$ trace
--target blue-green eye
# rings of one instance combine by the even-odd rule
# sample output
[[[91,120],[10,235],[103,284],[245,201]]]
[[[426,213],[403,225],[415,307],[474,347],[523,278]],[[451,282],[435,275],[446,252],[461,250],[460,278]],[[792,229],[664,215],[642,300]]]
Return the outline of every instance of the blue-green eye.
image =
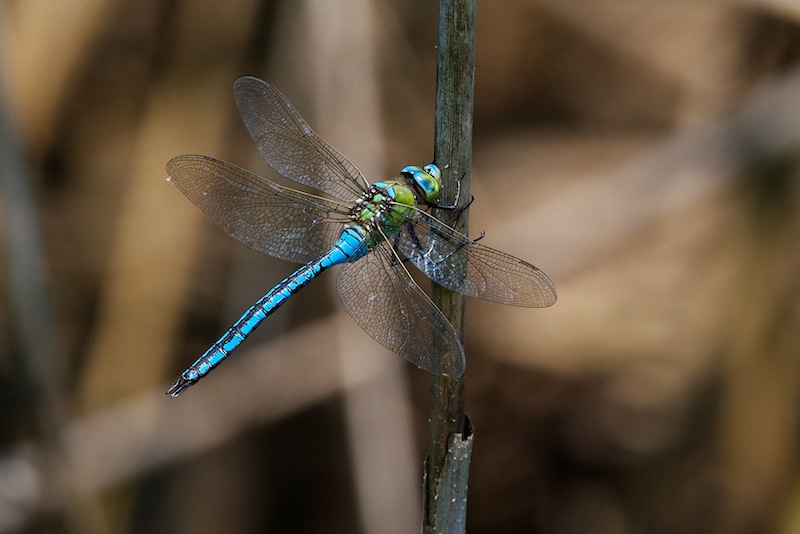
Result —
[[[412,180],[417,192],[420,193],[428,204],[436,204],[440,193],[440,178],[441,174],[439,170],[435,165],[429,164],[423,169],[416,166],[409,166],[404,168],[401,173]]]
[[[423,170],[430,175],[441,185],[441,170],[435,165],[431,163],[423,167]]]

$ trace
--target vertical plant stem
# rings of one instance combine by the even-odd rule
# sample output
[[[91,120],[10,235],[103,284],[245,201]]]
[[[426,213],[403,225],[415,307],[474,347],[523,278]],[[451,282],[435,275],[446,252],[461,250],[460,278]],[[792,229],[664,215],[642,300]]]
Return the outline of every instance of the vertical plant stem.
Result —
[[[434,161],[442,170],[444,182],[442,196],[443,202],[447,203],[459,193],[459,205],[464,206],[470,197],[469,186],[471,164],[474,78],[476,0],[440,0],[438,44]],[[429,449],[425,469],[423,529],[425,533],[443,532],[456,533],[465,531],[467,483],[472,441],[471,429],[465,411],[465,375],[459,380],[434,376],[432,380]],[[463,338],[464,312],[464,299],[462,295],[434,286],[433,299]],[[442,210],[438,215],[449,224],[457,224],[460,231],[466,234],[468,226],[468,213]]]

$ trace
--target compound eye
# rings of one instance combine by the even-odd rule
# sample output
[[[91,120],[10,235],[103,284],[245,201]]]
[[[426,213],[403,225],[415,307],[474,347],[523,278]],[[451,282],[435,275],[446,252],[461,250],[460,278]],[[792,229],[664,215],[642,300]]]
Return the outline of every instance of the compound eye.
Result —
[[[441,180],[441,171],[436,165],[432,164],[428,164],[423,167],[423,170],[434,178],[437,182]]]

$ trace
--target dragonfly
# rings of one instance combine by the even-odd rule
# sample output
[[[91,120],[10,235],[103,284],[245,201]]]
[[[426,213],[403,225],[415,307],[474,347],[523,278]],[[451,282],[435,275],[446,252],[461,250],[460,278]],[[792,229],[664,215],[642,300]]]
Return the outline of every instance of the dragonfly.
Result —
[[[413,279],[407,267],[410,263],[438,285],[468,296],[520,307],[546,307],[555,303],[557,294],[553,282],[540,269],[520,259],[478,243],[436,218],[431,209],[466,209],[440,203],[441,169],[434,164],[404,167],[397,178],[369,183],[360,169],[313,131],[292,105],[273,85],[249,75],[233,83],[236,106],[262,157],[279,175],[323,193],[314,194],[281,185],[224,161],[201,155],[180,155],[167,162],[168,178],[191,202],[235,240],[259,252],[304,265],[276,285],[243,314],[209,349],[181,374],[166,394],[176,398],[215,368],[268,317],[304,286],[334,265],[341,265],[337,279],[337,291],[343,304],[356,323],[380,344],[431,373],[459,379],[465,370],[465,356],[460,336],[445,316]]]

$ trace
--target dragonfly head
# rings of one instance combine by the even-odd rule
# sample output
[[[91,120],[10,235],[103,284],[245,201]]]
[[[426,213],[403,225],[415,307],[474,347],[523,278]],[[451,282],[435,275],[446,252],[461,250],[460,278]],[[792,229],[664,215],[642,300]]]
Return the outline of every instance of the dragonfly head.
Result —
[[[408,179],[412,181],[417,192],[421,194],[427,203],[432,205],[436,204],[440,193],[441,183],[441,171],[435,164],[428,164],[422,168],[415,166],[408,166],[401,170],[401,174]]]

